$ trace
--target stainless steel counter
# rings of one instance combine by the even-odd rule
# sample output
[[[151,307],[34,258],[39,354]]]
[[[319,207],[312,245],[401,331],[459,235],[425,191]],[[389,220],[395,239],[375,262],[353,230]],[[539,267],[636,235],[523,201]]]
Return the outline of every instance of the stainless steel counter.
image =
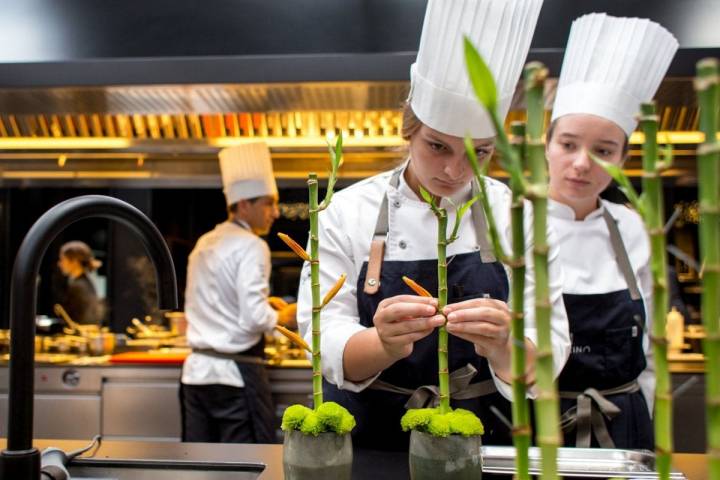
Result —
[[[135,365],[108,365],[95,366],[38,365],[35,371],[35,391],[34,428],[35,436],[43,438],[74,439],[87,439],[101,433],[105,438],[114,439],[173,442],[179,440],[181,432],[180,407],[178,394],[181,366]],[[311,404],[311,372],[310,368],[269,366],[268,371],[277,417],[277,428],[285,407],[295,403]],[[7,366],[0,366],[0,436],[5,435],[7,426],[8,372]]]
[[[259,463],[265,466],[258,479],[263,480],[279,480],[283,478],[282,457],[282,445],[218,444],[104,441],[94,458],[102,459],[135,460],[176,460],[206,462],[238,462]],[[376,480],[387,479],[400,480],[408,478],[407,453],[401,452],[354,451],[353,480]],[[675,470],[683,473],[688,480],[699,480],[707,478],[706,456],[693,454],[676,454],[672,456]],[[59,440],[35,440],[34,445],[41,449],[53,446],[69,451],[86,446],[87,441]],[[483,479],[500,478],[510,478],[510,475],[497,475],[483,473]],[[485,463],[492,472],[494,459],[488,457]],[[0,448],[4,448],[5,440],[0,438]]]

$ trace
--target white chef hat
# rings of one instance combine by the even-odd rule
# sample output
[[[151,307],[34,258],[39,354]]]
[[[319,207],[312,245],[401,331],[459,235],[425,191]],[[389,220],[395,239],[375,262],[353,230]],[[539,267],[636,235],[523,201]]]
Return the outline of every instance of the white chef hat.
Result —
[[[637,122],[635,118],[640,109],[640,104],[652,100],[678,47],[678,41],[670,32],[660,25],[647,19],[614,17],[601,13],[592,13],[576,19],[572,25],[560,75],[552,116],[553,120],[567,114],[580,113],[594,114],[614,122],[629,136],[635,129]]]
[[[503,119],[509,110],[513,95],[526,58],[542,4],[542,0],[429,0],[426,13],[416,62],[411,66],[411,86],[409,100],[413,111],[419,120],[434,129],[449,135],[464,136],[469,133],[472,138],[486,138],[495,136],[496,132],[488,116],[473,92],[466,69],[462,36],[467,35],[488,65],[496,81],[498,94],[498,113]]]
[[[223,189],[228,206],[245,199],[277,194],[277,188],[274,176],[269,149],[265,142],[252,142],[221,150],[219,154],[220,166],[223,184]]]

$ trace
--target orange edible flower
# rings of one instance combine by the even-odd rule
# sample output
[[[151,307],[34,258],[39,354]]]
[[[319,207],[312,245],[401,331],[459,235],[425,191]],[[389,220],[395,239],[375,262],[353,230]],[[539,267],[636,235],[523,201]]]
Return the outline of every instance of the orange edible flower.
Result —
[[[433,297],[428,291],[413,280],[406,276],[403,276],[402,279],[417,295],[425,297]]]
[[[277,330],[286,337],[299,346],[304,349],[311,353],[312,351],[308,344],[304,340],[304,339],[297,334],[280,325],[276,325],[275,328]]]
[[[336,283],[326,294],[322,301],[321,308],[328,304],[332,299],[336,295],[343,285],[346,279],[346,274],[343,273],[340,277]]]
[[[310,261],[311,259],[307,251],[296,242],[292,238],[287,235],[283,233],[277,233],[278,237],[287,245],[302,259],[306,261]]]

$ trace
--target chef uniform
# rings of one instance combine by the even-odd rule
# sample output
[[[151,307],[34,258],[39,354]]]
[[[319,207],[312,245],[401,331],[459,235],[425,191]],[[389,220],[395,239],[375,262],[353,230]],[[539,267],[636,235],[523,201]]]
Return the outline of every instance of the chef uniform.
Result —
[[[394,170],[371,177],[335,194],[328,209],[320,213],[319,232],[321,290],[326,292],[342,272],[349,277],[335,299],[322,309],[321,346],[325,399],[339,402],[355,416],[354,445],[373,449],[408,450],[408,434],[401,431],[400,420],[406,409],[438,404],[437,331],[414,343],[412,354],[364,382],[352,382],[344,377],[343,356],[346,344],[353,335],[373,325],[373,317],[381,299],[412,292],[400,279],[405,274],[432,292],[437,292],[437,219],[426,204],[413,192],[403,177],[407,162]],[[462,33],[468,34],[488,62],[498,84],[501,118],[507,113],[526,56],[541,4],[541,0],[449,2],[445,0],[429,0],[417,61],[411,68],[412,83],[409,101],[416,116],[429,127],[450,135],[483,138],[496,136],[492,125],[471,91],[463,62]],[[448,246],[448,303],[483,297],[508,301],[510,271],[496,259],[488,241],[486,220],[479,202],[462,219],[457,240]],[[509,420],[511,388],[494,375],[486,359],[477,355],[471,342],[449,335],[449,364],[452,406],[474,410],[485,424],[485,442],[511,444],[511,432],[489,409],[495,405]],[[569,335],[562,300],[556,250],[550,250],[553,345],[555,373],[560,371],[569,351]],[[504,184],[485,177],[489,198],[506,251],[510,251],[510,192]],[[298,305],[298,323],[307,340],[311,338],[310,272],[307,263],[302,271]],[[533,272],[528,268],[525,296],[527,337],[535,341]],[[478,191],[472,181],[450,199],[442,198],[440,206],[448,211],[448,225],[454,225],[455,211],[449,201],[459,206]],[[531,247],[528,243],[527,258],[531,266]],[[527,218],[528,239],[531,226]]]
[[[264,333],[272,331],[278,321],[278,314],[268,303],[271,262],[269,249],[265,241],[252,232],[248,224],[240,220],[231,219],[218,225],[199,239],[189,258],[185,304],[185,314],[188,320],[187,339],[194,352],[184,362],[182,376],[182,391],[184,410],[183,439],[187,441],[260,443],[274,443],[276,438],[274,430],[275,418],[268,378],[262,361],[264,354]],[[228,207],[240,200],[278,194],[268,148],[262,141],[222,150],[219,155],[225,196]]]
[[[582,220],[576,220],[574,211],[570,206],[551,200],[549,204],[549,223],[558,234],[564,277],[563,290],[572,339],[572,353],[559,379],[566,445],[653,449],[654,444],[651,417],[655,380],[647,332],[651,329],[652,284],[649,240],[640,216],[628,207],[601,200],[597,209]],[[570,114],[592,114],[614,122],[629,136],[636,127],[640,104],[652,99],[678,46],[674,37],[660,25],[645,19],[611,17],[604,14],[588,14],[573,22],[561,72],[552,120]]]

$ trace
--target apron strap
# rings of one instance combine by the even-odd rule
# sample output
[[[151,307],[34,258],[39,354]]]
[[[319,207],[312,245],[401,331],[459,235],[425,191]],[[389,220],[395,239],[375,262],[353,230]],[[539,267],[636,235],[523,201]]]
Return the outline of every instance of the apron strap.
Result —
[[[603,217],[607,225],[609,231],[611,244],[619,267],[626,281],[632,300],[637,300],[641,299],[639,288],[625,247],[617,225],[617,220],[610,214],[606,208],[603,208]]]
[[[481,258],[482,263],[493,263],[497,261],[496,257],[488,236],[488,230],[486,216],[480,200],[477,200],[471,207],[471,213],[476,233],[476,239],[479,245]],[[474,179],[472,182],[472,196],[473,198],[477,196],[481,193],[477,183]]]
[[[576,428],[576,440],[575,447],[589,448],[591,444],[591,438],[594,433],[601,448],[616,448],[607,428],[604,418],[611,420],[622,412],[614,403],[605,398],[607,396],[628,393],[634,393],[640,390],[637,380],[633,381],[615,388],[600,391],[590,387],[582,392],[559,392],[560,399],[576,399],[576,405],[567,410],[561,417],[561,429],[566,432]]]
[[[257,356],[242,354],[237,354],[221,352],[211,349],[192,348],[192,353],[200,354],[216,358],[230,360],[240,363],[257,364],[261,365],[264,364],[263,359]]]
[[[366,279],[363,290],[367,294],[375,294],[379,290],[380,284],[381,270],[385,247],[389,229],[388,199],[386,191],[381,203],[370,249]],[[477,241],[480,249],[481,261],[485,263],[494,263],[496,259],[487,234],[488,230],[486,218],[481,202],[475,202],[471,207],[471,212],[475,228]],[[406,165],[402,165],[393,171],[388,185],[397,189],[399,185],[399,178]],[[473,179],[472,186],[472,197],[477,196],[481,191]]]
[[[491,379],[471,384],[470,382],[477,372],[476,368],[468,362],[466,366],[449,373],[450,399],[463,400],[481,397],[497,392],[495,385]],[[398,394],[410,396],[405,405],[406,409],[426,408],[430,406],[435,407],[439,405],[440,399],[439,387],[435,385],[423,385],[414,390],[398,386],[376,379],[368,388]]]

